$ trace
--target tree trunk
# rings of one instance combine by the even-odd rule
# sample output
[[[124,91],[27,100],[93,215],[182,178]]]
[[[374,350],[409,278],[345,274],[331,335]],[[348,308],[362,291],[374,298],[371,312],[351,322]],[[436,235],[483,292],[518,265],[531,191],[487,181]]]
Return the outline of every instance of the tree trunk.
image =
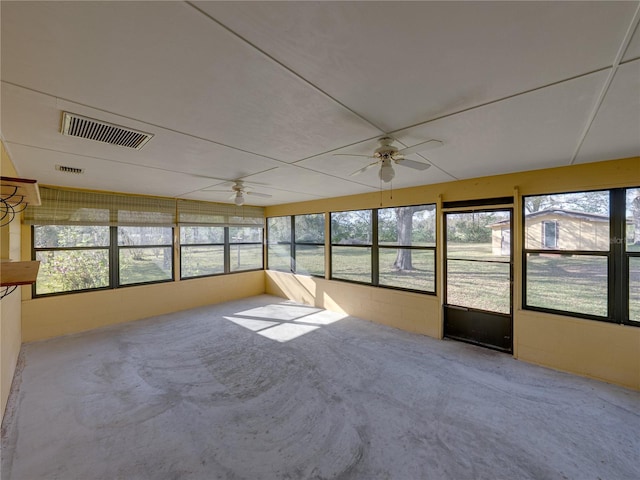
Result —
[[[397,235],[399,244],[403,246],[411,245],[411,236],[413,228],[413,215],[416,210],[414,207],[406,207],[402,208],[396,208],[397,224]],[[404,271],[413,270],[412,259],[412,251],[409,249],[398,249],[396,258],[393,265],[397,270]]]

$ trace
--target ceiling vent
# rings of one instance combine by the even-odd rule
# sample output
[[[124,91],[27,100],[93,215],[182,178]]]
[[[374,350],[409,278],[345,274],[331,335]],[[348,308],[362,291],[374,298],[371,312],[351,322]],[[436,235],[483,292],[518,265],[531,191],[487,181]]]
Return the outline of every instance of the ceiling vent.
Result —
[[[98,141],[134,149],[141,149],[154,135],[93,119],[67,112],[63,112],[62,130],[61,134]]]
[[[58,165],[55,165],[55,169],[61,172],[66,173],[78,174],[82,174],[84,170],[81,168]]]

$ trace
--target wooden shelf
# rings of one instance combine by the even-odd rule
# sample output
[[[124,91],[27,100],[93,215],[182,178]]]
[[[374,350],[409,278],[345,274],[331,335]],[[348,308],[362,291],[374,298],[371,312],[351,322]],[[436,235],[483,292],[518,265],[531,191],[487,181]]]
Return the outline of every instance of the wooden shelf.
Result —
[[[6,202],[14,206],[14,207],[23,203],[38,207],[41,203],[41,201],[37,181],[35,180],[0,176],[0,196],[3,202]]]
[[[0,287],[4,287],[30,284],[35,283],[39,268],[40,261],[2,261],[0,264]]]

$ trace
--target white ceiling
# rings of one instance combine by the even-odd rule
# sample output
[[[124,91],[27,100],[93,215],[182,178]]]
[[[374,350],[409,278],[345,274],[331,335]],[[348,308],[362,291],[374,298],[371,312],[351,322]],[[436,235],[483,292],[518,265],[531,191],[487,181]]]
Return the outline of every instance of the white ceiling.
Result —
[[[271,194],[272,198],[250,197],[252,205],[269,205],[374,191],[381,188],[376,169],[350,177],[371,159],[339,156],[334,153],[372,154],[378,137],[389,133],[401,148],[435,138],[445,142],[442,147],[409,158],[433,164],[422,172],[397,165],[393,188],[640,155],[640,2],[12,2],[0,2],[1,46],[0,132],[20,176],[45,184],[227,202],[232,180],[242,178],[256,191]],[[60,135],[62,110],[155,134],[151,141],[139,151]],[[58,173],[56,164],[85,169],[82,175]]]

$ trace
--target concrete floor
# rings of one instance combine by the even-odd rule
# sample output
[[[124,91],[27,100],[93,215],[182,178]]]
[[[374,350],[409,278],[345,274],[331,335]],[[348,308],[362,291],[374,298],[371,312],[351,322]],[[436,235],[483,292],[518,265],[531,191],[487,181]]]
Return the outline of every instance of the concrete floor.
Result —
[[[24,368],[19,372],[2,430],[2,480],[67,479],[263,479],[457,479],[640,479],[640,393],[518,362],[508,355],[460,343],[413,335],[358,319],[298,305],[265,295],[23,346]]]

